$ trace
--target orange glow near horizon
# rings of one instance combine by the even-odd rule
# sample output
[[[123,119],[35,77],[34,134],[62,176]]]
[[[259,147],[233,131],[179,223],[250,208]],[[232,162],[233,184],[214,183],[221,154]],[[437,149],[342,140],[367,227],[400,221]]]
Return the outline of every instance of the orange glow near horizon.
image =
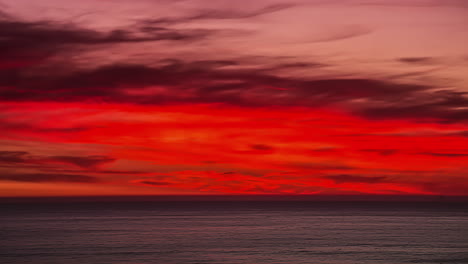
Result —
[[[0,184],[3,195],[10,196],[8,189],[15,188],[15,196],[42,195],[49,188],[55,195],[184,194],[396,194],[467,195],[468,179],[463,177],[468,159],[468,138],[459,134],[467,129],[462,125],[442,125],[435,123],[420,123],[408,121],[370,121],[341,112],[322,109],[290,108],[244,108],[221,105],[205,105],[138,106],[117,104],[45,103],[8,103],[2,107],[17,125],[1,135],[5,153],[10,153],[10,163],[23,164],[13,170],[26,177],[16,179],[7,177],[12,168],[3,168],[6,182]],[[82,175],[88,177],[82,181],[78,178],[41,180],[35,177],[46,173],[64,175]],[[19,188],[20,181],[33,181],[26,184]]]

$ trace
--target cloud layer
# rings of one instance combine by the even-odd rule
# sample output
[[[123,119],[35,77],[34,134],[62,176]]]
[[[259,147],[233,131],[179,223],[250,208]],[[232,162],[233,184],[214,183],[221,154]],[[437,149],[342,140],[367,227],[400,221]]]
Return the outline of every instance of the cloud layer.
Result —
[[[439,2],[429,1],[303,1],[284,3],[265,0],[242,4],[226,1],[147,1],[89,2],[85,5],[47,1],[36,3],[44,12],[7,0],[0,13],[0,192],[11,193],[23,184],[32,190],[22,190],[27,196],[48,188],[57,191],[60,185],[73,195],[84,194],[83,183],[95,194],[151,194],[212,193],[257,194],[358,194],[422,194],[467,195],[468,122],[467,49],[465,5],[458,1]]]

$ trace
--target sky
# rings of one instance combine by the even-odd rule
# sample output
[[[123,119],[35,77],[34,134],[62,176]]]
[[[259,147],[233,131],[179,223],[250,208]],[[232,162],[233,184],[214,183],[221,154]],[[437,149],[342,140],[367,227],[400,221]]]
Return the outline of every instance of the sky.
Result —
[[[468,195],[468,35],[468,2],[463,0],[277,0],[234,1],[226,0],[42,0],[2,0],[0,4],[0,197],[38,196],[249,194],[406,195]]]

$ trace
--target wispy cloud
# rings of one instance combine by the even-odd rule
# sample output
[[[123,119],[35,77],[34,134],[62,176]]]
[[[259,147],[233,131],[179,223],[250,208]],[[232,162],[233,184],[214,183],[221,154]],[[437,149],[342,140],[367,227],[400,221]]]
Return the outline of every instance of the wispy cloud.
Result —
[[[366,176],[348,175],[345,174],[341,175],[333,175],[324,177],[327,179],[331,179],[337,183],[377,183],[385,181],[388,178],[384,176]]]
[[[154,19],[150,19],[143,21],[147,26],[158,25],[162,24],[167,25],[191,22],[201,20],[224,20],[229,19],[229,20],[254,18],[260,16],[265,15],[294,7],[297,5],[293,3],[280,3],[266,6],[255,10],[236,10],[231,8],[227,9],[206,9],[200,10],[188,15],[180,17],[167,17]]]
[[[0,151],[0,167],[2,164],[17,164],[14,166],[18,166],[18,164],[22,164],[26,165],[31,164],[40,164],[61,163],[73,165],[86,169],[96,169],[101,165],[115,161],[117,159],[107,156],[98,155],[86,156],[47,156],[33,155],[26,151]]]
[[[62,174],[43,174],[39,173],[17,174],[8,174],[2,173],[0,176],[0,180],[4,180],[20,182],[44,183],[56,182],[71,183],[95,183],[100,181],[98,178],[90,176],[84,175]]]
[[[20,80],[4,77],[3,82],[4,87],[0,93],[0,99],[6,101],[63,101],[106,100],[111,102],[130,103],[146,105],[200,103],[219,103],[249,107],[264,106],[303,106],[314,107],[338,103],[344,106],[348,105],[357,113],[370,118],[422,118],[451,122],[457,122],[466,120],[466,111],[459,108],[467,105],[468,100],[464,94],[449,90],[433,92],[433,87],[413,84],[407,84],[371,79],[305,79],[280,77],[257,71],[222,69],[226,65],[237,65],[237,62],[209,61],[191,63],[176,61],[157,67],[143,65],[134,65],[116,64],[83,71],[70,71],[67,75],[55,76],[49,74],[29,76],[25,73]],[[364,105],[357,105],[352,102],[357,99],[369,101]]]

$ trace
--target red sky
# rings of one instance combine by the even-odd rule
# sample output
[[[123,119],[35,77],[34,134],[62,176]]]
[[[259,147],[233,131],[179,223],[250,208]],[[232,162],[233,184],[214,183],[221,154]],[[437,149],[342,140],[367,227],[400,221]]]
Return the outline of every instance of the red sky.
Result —
[[[393,194],[468,195],[468,4],[464,1],[407,0],[287,1],[132,0],[34,1],[24,0],[7,0],[0,4],[0,183],[0,196],[129,195],[185,194]]]

